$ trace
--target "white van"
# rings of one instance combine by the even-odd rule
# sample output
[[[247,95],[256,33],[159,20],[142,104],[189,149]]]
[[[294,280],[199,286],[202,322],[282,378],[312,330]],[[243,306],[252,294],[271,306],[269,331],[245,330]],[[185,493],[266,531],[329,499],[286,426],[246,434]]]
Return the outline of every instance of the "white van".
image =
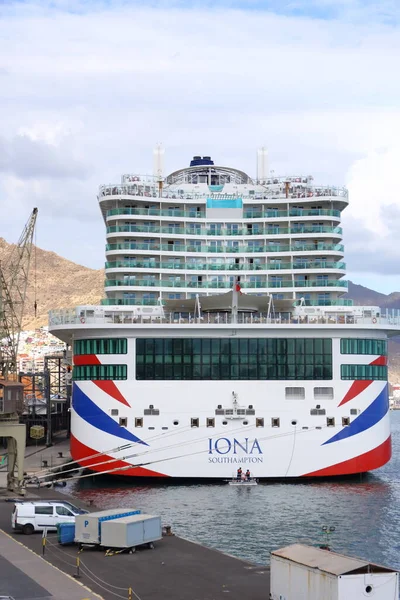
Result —
[[[14,504],[11,520],[12,528],[16,531],[21,531],[25,534],[31,534],[35,531],[52,530],[57,530],[57,523],[71,523],[75,522],[75,516],[79,514],[84,514],[89,512],[79,508],[68,502],[62,501],[35,501],[27,502],[21,501]]]

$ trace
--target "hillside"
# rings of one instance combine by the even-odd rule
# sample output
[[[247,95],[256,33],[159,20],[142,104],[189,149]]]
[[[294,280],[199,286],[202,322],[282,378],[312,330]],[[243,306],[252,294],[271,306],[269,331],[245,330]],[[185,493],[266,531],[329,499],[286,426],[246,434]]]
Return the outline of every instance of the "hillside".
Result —
[[[47,314],[50,309],[70,307],[81,304],[97,304],[103,296],[104,271],[91,269],[74,263],[59,256],[55,253],[36,248],[33,250],[24,321],[24,329],[31,329],[47,324]],[[400,308],[400,292],[396,292],[386,295],[360,285],[349,282],[349,292],[347,296],[354,299],[356,305],[375,305],[383,308]],[[390,379],[392,383],[400,383],[400,336],[389,343],[390,367]],[[4,265],[14,246],[0,238],[0,260]],[[37,303],[37,317],[35,320],[34,313],[35,287]]]
[[[71,307],[76,305],[98,303],[103,295],[104,271],[91,269],[78,265],[59,256],[55,253],[37,248],[33,248],[32,253],[30,275],[29,277],[24,319],[24,328],[28,329],[47,324],[47,314],[50,309],[67,307]],[[13,246],[0,237],[0,261],[5,264]],[[37,311],[37,317],[35,320],[34,313],[35,289],[36,287]]]

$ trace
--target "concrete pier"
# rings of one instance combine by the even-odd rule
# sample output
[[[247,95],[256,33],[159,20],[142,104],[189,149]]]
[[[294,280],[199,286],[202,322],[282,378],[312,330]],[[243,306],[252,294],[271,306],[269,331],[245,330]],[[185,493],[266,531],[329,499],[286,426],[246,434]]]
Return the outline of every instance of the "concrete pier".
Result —
[[[134,591],[132,598],[143,600],[224,600],[266,600],[269,596],[269,569],[265,566],[257,566],[175,536],[167,536],[155,544],[155,550],[143,549],[131,555],[125,553],[106,556],[104,549],[84,549],[80,556],[79,582],[83,583],[106,600],[114,600],[120,598],[129,600],[129,587]],[[49,533],[45,553],[45,560],[69,575],[77,575],[78,546],[58,546],[56,533]],[[42,553],[42,537],[40,533],[28,536],[18,533],[11,533],[11,515],[13,503],[2,500],[0,506],[0,527],[14,539],[39,555]],[[34,491],[35,498],[68,500],[84,508],[90,509],[80,502],[54,490],[42,488]],[[17,598],[32,598],[28,595]]]

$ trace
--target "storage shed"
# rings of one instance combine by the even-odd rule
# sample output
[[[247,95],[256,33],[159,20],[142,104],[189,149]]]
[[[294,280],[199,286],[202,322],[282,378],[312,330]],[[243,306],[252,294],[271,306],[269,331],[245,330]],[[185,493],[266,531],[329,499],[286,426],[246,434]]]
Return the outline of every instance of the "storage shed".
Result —
[[[369,597],[378,600],[398,599],[399,595],[399,573],[395,570],[368,562],[364,560],[347,556],[299,543],[271,552],[271,575],[270,600],[364,600]]]
[[[23,391],[25,385],[19,382],[4,380],[0,380],[0,415],[4,415],[16,413],[21,414],[24,406],[24,398]]]

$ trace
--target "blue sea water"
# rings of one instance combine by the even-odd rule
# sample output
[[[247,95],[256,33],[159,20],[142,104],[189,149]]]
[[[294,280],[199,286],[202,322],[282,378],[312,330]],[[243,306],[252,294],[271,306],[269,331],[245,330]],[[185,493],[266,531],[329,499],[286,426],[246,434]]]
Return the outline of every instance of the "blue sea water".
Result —
[[[391,414],[392,422],[393,456],[390,462],[382,468],[360,479],[293,483],[268,483],[245,489],[233,487],[224,484],[162,485],[158,484],[144,485],[131,481],[124,482],[101,476],[70,483],[65,491],[86,501],[92,500],[98,507],[134,506],[149,514],[161,514],[163,523],[171,523],[174,533],[257,564],[268,563],[271,550],[296,542],[316,544],[323,541],[322,526],[334,527],[335,531],[328,538],[333,550],[357,556],[400,569],[400,410]]]

